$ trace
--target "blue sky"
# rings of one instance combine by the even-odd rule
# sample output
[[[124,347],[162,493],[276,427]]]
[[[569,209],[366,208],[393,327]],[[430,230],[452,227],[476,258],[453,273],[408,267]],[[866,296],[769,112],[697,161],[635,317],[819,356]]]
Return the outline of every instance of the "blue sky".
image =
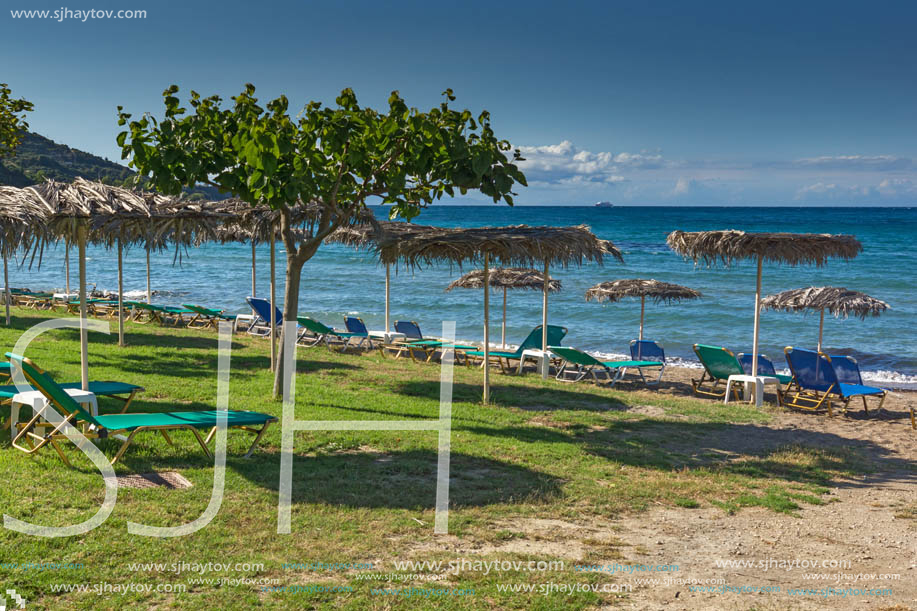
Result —
[[[523,204],[590,204],[601,199],[623,204],[747,205],[762,204],[917,205],[917,81],[915,77],[917,3],[901,1],[866,2],[492,2],[182,2],[137,0],[49,3],[32,0],[10,0],[0,16],[0,80],[37,105],[30,121],[33,129],[59,142],[117,160],[115,108],[120,103],[133,113],[161,113],[161,91],[170,84],[228,97],[252,81],[263,98],[286,93],[294,109],[313,99],[330,102],[342,87],[353,87],[363,104],[382,107],[390,91],[397,88],[412,106],[429,109],[447,86],[454,89],[462,106],[492,111],[496,132],[524,150],[530,186],[516,200]],[[62,9],[146,9],[146,19],[14,19],[9,10]]]

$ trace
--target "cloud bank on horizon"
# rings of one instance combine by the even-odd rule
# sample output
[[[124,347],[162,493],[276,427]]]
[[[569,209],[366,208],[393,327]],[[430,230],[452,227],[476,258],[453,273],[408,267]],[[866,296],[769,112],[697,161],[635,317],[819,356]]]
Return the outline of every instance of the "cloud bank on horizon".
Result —
[[[523,204],[559,204],[582,205],[606,200],[622,204],[717,205],[917,205],[917,164],[912,158],[890,155],[827,155],[786,160],[739,161],[726,159],[668,159],[661,150],[621,151],[592,151],[579,148],[572,141],[564,140],[557,144],[518,147],[525,159],[520,165],[528,178],[529,186],[518,199]]]

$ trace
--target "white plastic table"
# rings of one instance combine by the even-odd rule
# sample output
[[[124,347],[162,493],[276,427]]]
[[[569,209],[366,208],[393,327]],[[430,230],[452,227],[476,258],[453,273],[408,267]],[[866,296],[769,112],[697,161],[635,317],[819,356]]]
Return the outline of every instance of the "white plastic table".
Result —
[[[547,378],[549,374],[551,353],[536,349],[526,349],[523,352],[519,361],[518,372],[520,374],[522,373],[524,364],[527,359],[532,359],[536,361],[536,369],[541,373],[543,378]]]
[[[11,438],[15,437],[17,433],[17,424],[19,420],[19,416],[20,406],[26,405],[31,407],[34,413],[43,408],[47,405],[47,398],[38,390],[19,393],[12,398],[11,407],[10,426]],[[98,416],[98,407],[96,395],[91,392],[78,389],[65,389],[68,395],[80,404],[89,406],[91,415]]]
[[[235,333],[238,329],[241,323],[246,323],[250,326],[257,318],[256,316],[249,314],[240,314],[235,317],[233,325],[233,330]]]
[[[731,388],[734,383],[744,383],[744,388],[745,396],[749,396],[750,385],[755,385],[755,404],[758,408],[763,404],[764,384],[770,384],[779,385],[779,381],[776,377],[770,376],[732,375],[727,379],[726,392],[723,402],[728,404]]]

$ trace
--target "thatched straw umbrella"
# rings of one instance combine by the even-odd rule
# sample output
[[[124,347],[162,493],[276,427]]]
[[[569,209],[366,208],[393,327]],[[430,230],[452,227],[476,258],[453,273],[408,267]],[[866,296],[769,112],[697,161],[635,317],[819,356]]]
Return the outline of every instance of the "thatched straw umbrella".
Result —
[[[80,302],[81,378],[83,390],[88,390],[88,341],[85,321],[87,316],[86,301],[86,268],[85,264],[86,246],[92,226],[101,220],[110,220],[121,228],[139,220],[150,221],[149,206],[143,197],[126,190],[77,179],[74,183],[69,184],[50,181],[26,188],[27,192],[42,206],[47,228],[52,234],[63,238],[69,243],[74,240],[78,246],[80,280],[79,287]]]
[[[715,265],[718,260],[726,266],[741,259],[753,259],[757,261],[757,274],[755,300],[752,371],[757,372],[759,345],[759,321],[761,302],[761,282],[763,261],[786,263],[791,265],[806,264],[824,265],[828,259],[834,257],[849,260],[857,256],[862,249],[861,243],[852,235],[772,233],[748,233],[736,230],[693,232],[673,231],[667,238],[668,245],[678,254],[709,266]]]
[[[493,288],[502,288],[503,294],[501,335],[501,346],[505,349],[506,329],[507,289],[523,289],[536,290],[544,292],[544,276],[539,270],[524,268],[494,268],[489,275],[489,285]],[[450,291],[455,288],[461,288],[480,289],[484,287],[484,270],[473,270],[449,284],[445,290]],[[554,293],[561,290],[561,281],[556,279],[549,279],[548,291]]]
[[[86,284],[85,251],[90,240],[110,247],[117,244],[119,268],[119,343],[123,345],[123,291],[122,252],[125,245],[143,241],[149,246],[171,242],[177,244],[190,244],[201,231],[212,230],[226,218],[226,214],[203,205],[149,193],[138,192],[77,178],[72,184],[50,181],[24,189],[41,208],[48,234],[65,240],[68,245],[75,241],[78,247],[80,282],[80,321],[86,320]],[[88,388],[88,347],[86,327],[84,322],[81,331],[81,375],[83,390]]]
[[[877,316],[891,307],[887,303],[860,292],[838,287],[809,287],[785,291],[765,298],[761,302],[762,309],[780,310],[791,312],[797,312],[807,310],[818,310],[820,314],[819,331],[817,350],[822,351],[824,316],[826,310],[836,317],[847,318],[852,314],[864,320],[868,315]]]
[[[271,370],[275,367],[277,352],[276,341],[277,337],[276,328],[278,321],[274,320],[276,309],[276,243],[280,238],[280,212],[268,206],[255,206],[238,199],[223,200],[222,205],[232,211],[233,219],[222,226],[211,236],[206,237],[224,243],[233,242],[252,243],[252,297],[256,297],[256,281],[255,246],[260,243],[268,243],[270,247],[270,290],[271,318],[269,322],[271,331]],[[319,204],[312,202],[306,203],[300,202],[292,208],[291,221],[294,233],[303,238],[312,237],[314,230],[314,224],[320,220],[324,210]],[[357,222],[370,223],[374,218],[371,212],[364,209],[347,223]],[[336,232],[327,239],[331,241],[345,241],[342,239],[335,239]],[[338,231],[345,232],[351,227],[348,223]]]
[[[635,279],[623,279],[596,284],[585,292],[585,300],[614,303],[629,297],[639,297],[641,301],[640,323],[638,339],[643,341],[645,301],[646,297],[651,297],[656,304],[661,302],[668,304],[683,300],[700,298],[702,296],[700,292],[690,288],[675,284],[655,280]]]
[[[8,276],[8,259],[14,256],[21,249],[27,249],[35,240],[40,240],[44,225],[41,221],[41,210],[30,196],[20,188],[7,186],[0,186],[0,249],[2,253],[4,273],[4,299],[6,322],[7,327],[11,324],[10,304],[11,300]]]
[[[341,227],[331,234],[328,239],[331,242],[343,244],[355,248],[366,248],[378,246],[379,240],[396,236],[400,238],[408,237],[438,229],[435,227],[403,222],[383,221],[376,220],[371,212],[367,210],[368,217],[353,225]],[[390,305],[391,263],[385,263],[384,330],[387,338],[391,330]]]
[[[233,222],[226,224],[217,231],[215,239],[221,243],[238,242],[251,244],[251,297],[257,297],[256,248],[258,243],[268,243],[270,249],[269,282],[270,318],[270,368],[272,372],[275,368],[277,358],[276,331],[277,321],[275,320],[276,306],[276,243],[279,238],[279,212],[266,206],[254,206],[240,200],[228,200],[235,207],[236,217]]]
[[[611,242],[597,238],[587,226],[563,227],[534,227],[520,225],[504,227],[489,227],[458,229],[435,228],[412,235],[392,236],[380,239],[377,247],[381,262],[391,264],[401,261],[412,267],[442,261],[458,264],[483,262],[483,285],[489,285],[490,261],[494,260],[506,265],[530,266],[537,263],[544,263],[543,321],[542,350],[547,350],[547,319],[548,289],[550,285],[548,270],[551,263],[565,264],[580,264],[584,261],[595,261],[601,265],[607,254],[623,261],[621,254]],[[489,402],[489,291],[484,291],[484,404]],[[542,374],[548,373],[546,366]]]

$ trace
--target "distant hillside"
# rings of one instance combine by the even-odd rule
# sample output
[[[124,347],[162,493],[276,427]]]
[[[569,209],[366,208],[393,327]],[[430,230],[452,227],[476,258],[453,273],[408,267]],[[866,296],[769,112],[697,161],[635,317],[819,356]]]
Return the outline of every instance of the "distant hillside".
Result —
[[[21,187],[32,185],[47,179],[63,181],[71,181],[79,176],[91,180],[95,180],[109,184],[122,185],[136,173],[119,164],[92,154],[57,143],[36,133],[29,132],[24,135],[15,155],[0,161],[0,184]],[[200,197],[215,200],[224,199],[228,196],[220,193],[213,187],[198,187],[191,192]]]

